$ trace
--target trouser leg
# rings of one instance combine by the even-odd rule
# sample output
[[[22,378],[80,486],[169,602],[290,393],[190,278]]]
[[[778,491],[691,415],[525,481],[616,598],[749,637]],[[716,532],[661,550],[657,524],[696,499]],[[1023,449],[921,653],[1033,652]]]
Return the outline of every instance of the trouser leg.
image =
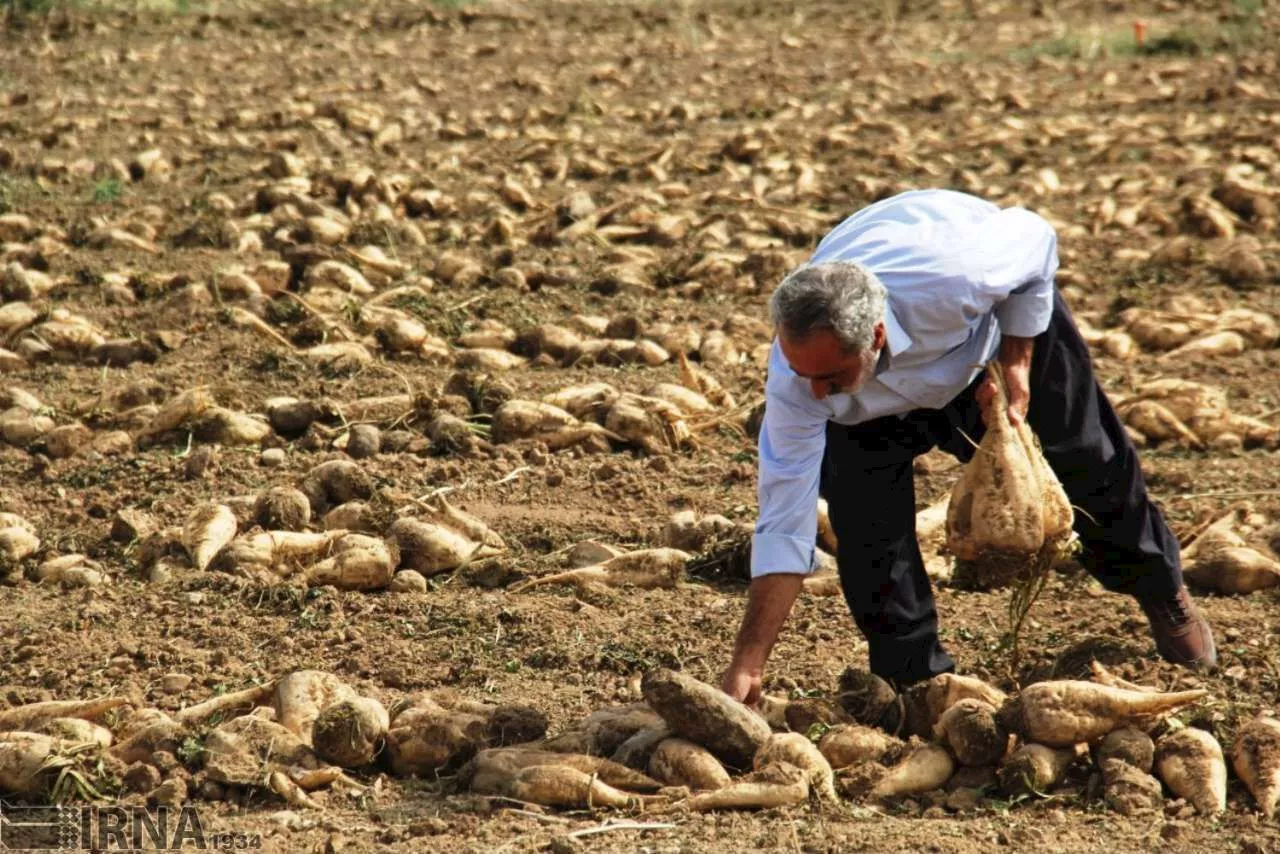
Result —
[[[1141,597],[1165,598],[1183,586],[1178,542],[1148,494],[1136,450],[1095,377],[1089,353],[1061,296],[1056,293],[1050,327],[1036,339],[1030,377],[1031,397],[1027,421],[1040,439],[1046,460],[1057,475],[1075,509],[1075,527],[1084,549],[1080,562],[1108,589]],[[952,421],[976,440],[984,431],[971,387],[945,409]],[[952,435],[939,444],[963,460],[972,458],[972,446],[962,437]]]
[[[1082,562],[1108,589],[1143,596],[1169,596],[1182,586],[1179,543],[1147,492],[1137,453],[1118,417],[1095,378],[1089,354],[1062,298],[1056,292],[1053,319],[1048,330],[1037,340],[1031,374],[1032,395],[1028,421],[1041,440],[1045,457],[1063,484],[1066,493],[1077,509],[1075,528],[1085,548]]]
[[[839,544],[837,559],[843,591],[854,620],[869,643],[869,670],[883,678],[904,685],[954,670],[955,664],[938,641],[935,603],[916,537],[912,459],[932,446],[925,429],[912,419],[889,418],[851,427],[830,424],[821,486]]]

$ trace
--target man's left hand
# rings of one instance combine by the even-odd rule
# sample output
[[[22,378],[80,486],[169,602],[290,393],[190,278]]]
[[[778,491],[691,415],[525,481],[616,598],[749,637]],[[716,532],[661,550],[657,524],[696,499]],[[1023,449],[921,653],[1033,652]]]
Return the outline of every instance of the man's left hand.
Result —
[[[1026,419],[1030,400],[1030,371],[1035,339],[1004,336],[997,359],[1002,368],[1007,391],[1009,420],[1015,426]],[[993,381],[988,377],[981,383],[976,391],[976,399],[984,411],[995,393]]]

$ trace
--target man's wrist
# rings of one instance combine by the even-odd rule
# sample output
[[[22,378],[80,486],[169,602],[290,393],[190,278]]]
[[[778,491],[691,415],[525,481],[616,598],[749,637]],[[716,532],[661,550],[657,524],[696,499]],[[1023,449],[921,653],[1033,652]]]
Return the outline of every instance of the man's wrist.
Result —
[[[1011,336],[1006,335],[1002,337],[998,358],[1001,363],[1010,366],[1031,365],[1034,348],[1034,339]]]
[[[731,662],[732,668],[750,673],[763,673],[769,652],[754,646],[743,648],[735,648]]]

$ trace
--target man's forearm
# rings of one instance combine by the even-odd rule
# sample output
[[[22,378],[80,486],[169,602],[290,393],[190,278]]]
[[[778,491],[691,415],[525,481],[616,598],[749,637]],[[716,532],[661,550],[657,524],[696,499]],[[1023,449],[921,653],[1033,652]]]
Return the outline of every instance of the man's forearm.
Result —
[[[1005,335],[1002,339],[998,356],[1005,382],[1010,422],[1017,424],[1027,417],[1030,401],[1030,374],[1034,348],[1034,339]]]
[[[750,584],[747,606],[734,649],[733,658],[736,665],[753,670],[762,670],[801,589],[804,575],[798,574],[770,574],[756,577]]]

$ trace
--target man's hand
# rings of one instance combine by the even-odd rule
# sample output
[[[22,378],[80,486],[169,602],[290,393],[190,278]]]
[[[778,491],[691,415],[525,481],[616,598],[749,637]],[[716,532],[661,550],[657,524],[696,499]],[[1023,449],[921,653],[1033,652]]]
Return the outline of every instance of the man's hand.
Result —
[[[759,668],[752,669],[734,662],[726,671],[722,679],[721,687],[723,692],[732,698],[750,706],[755,706],[760,699],[762,688],[763,671]]]
[[[1009,408],[1009,421],[1015,426],[1026,419],[1030,400],[1030,371],[1035,339],[1004,336],[997,359],[1003,369]],[[996,391],[992,380],[988,376],[977,388],[975,396],[984,413]]]

